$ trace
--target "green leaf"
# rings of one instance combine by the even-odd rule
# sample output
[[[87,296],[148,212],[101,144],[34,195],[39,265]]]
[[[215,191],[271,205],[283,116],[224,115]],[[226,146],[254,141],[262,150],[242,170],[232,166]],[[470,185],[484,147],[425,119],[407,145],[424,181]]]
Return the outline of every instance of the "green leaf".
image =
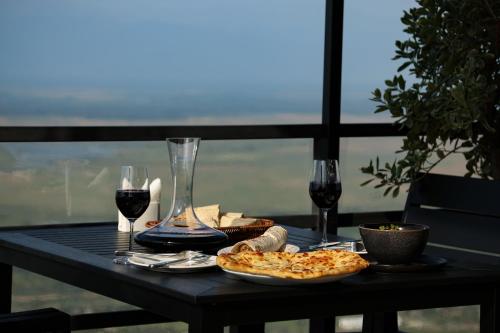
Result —
[[[409,61],[402,64],[402,65],[398,67],[397,71],[400,72],[402,71],[412,64],[413,63]]]
[[[444,159],[445,157],[445,153],[441,150],[440,149],[436,150],[436,152],[437,156],[441,159]]]
[[[401,90],[405,90],[405,85],[406,83],[403,77],[404,76],[399,76],[398,79],[398,83],[399,87]]]
[[[383,99],[388,102],[390,102],[392,99],[391,92],[388,88],[384,93],[383,95]]]
[[[386,188],[386,189],[383,194],[384,197],[387,196],[390,191],[391,191],[392,187],[391,185],[390,187]]]
[[[392,193],[392,197],[395,198],[399,195],[400,189],[400,187],[398,186],[396,187],[395,187],[393,192]]]
[[[474,171],[474,160],[469,160],[468,162],[467,160],[466,167],[466,168],[468,171],[473,173]]]
[[[373,174],[373,167],[369,167],[371,166],[367,167],[361,167],[360,169],[362,173],[369,174]]]
[[[377,108],[374,113],[379,113],[387,110],[388,108],[384,105],[381,105],[377,106]]]
[[[370,183],[374,180],[375,180],[375,178],[371,178],[373,179],[370,179],[360,184],[360,186],[364,186]]]

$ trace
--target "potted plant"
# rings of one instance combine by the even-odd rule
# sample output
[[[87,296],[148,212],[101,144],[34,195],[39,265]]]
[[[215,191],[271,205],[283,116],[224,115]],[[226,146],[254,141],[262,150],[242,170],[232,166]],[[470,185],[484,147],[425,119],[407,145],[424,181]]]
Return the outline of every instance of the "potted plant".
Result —
[[[403,60],[396,76],[385,81],[386,89],[374,89],[372,100],[376,102],[376,112],[390,112],[396,126],[407,132],[398,154],[399,158],[390,163],[380,163],[379,158],[370,161],[368,166],[361,168],[362,172],[373,176],[364,185],[374,181],[377,188],[385,188],[384,195],[391,194],[397,197],[401,185],[415,181],[419,175],[428,173],[438,164],[453,154],[463,154],[466,161],[467,177],[475,174],[485,178],[500,179],[500,0],[416,0],[417,6],[405,12],[401,20],[409,37],[404,41],[396,41],[396,54],[393,60]],[[403,74],[411,76],[411,80],[405,80]]]

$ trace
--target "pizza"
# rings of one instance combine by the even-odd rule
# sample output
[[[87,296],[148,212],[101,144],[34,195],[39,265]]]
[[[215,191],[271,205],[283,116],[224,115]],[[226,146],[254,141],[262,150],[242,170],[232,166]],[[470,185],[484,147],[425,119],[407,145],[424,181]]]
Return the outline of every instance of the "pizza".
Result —
[[[281,278],[300,279],[309,279],[327,276],[341,275],[358,272],[368,267],[370,263],[357,254],[342,250],[319,250],[319,251],[299,253],[277,252],[245,252],[221,254],[217,258],[217,263],[221,268],[232,271],[264,275]]]

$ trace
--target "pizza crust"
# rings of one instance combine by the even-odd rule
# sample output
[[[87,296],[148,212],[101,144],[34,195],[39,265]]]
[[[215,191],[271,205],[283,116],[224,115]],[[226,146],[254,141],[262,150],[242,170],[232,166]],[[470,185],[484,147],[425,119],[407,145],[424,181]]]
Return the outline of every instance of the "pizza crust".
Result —
[[[359,272],[369,266],[368,262],[357,254],[351,252],[340,250],[321,250],[319,251],[300,253],[276,252],[246,252],[221,254],[217,258],[217,264],[224,269],[240,272],[271,276],[280,278],[303,279],[309,279],[335,275],[340,275]]]

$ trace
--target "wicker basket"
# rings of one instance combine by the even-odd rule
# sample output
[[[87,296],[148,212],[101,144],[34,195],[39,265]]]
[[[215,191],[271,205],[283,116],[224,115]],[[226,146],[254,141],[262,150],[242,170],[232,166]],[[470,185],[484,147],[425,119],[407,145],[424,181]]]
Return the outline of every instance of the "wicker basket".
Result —
[[[275,224],[272,220],[264,219],[259,219],[254,223],[248,226],[234,227],[221,227],[215,228],[227,234],[229,238],[228,241],[231,245],[243,240],[249,239],[257,237],[261,235],[269,228]]]
[[[238,227],[222,227],[214,228],[225,233],[228,235],[228,244],[232,245],[240,241],[257,237],[261,235],[269,228],[274,225],[274,221],[267,219],[258,219],[256,222],[250,225]],[[161,221],[150,221],[146,224],[148,228],[156,225]]]

